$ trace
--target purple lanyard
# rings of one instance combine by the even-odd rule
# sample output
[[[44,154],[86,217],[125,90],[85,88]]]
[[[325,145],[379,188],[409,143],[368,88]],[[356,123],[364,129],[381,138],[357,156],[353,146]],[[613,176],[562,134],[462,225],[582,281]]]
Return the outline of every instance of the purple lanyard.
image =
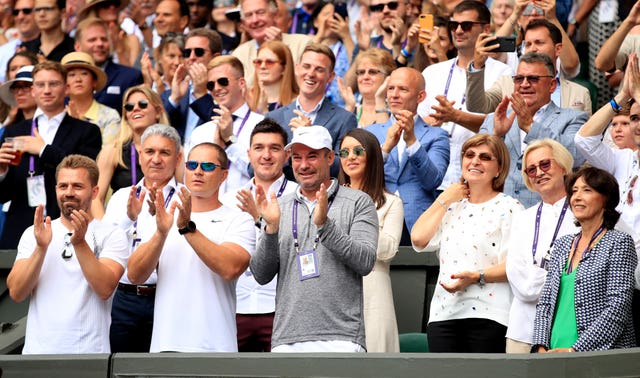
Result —
[[[132,185],[136,185],[137,181],[137,169],[136,165],[137,159],[137,155],[135,147],[135,145],[132,140],[130,145],[131,151],[130,153],[131,157],[131,175]]]
[[[583,252],[583,254],[582,259],[589,252],[589,248],[591,245],[599,235],[603,232],[604,228],[603,226],[600,226],[596,231],[590,240],[590,241]],[[574,255],[577,250],[578,245],[580,240],[581,240],[582,232],[580,232],[574,242],[572,246],[573,251],[574,249]],[[573,267],[571,261],[572,260],[569,260],[567,268],[566,273],[569,274],[573,271]]]
[[[245,115],[238,130],[236,134],[236,137],[238,137],[249,117],[251,112],[251,109],[249,109]]]
[[[292,214],[292,231],[294,239],[294,246],[297,254],[301,253],[299,249],[300,246],[298,238],[297,220],[298,208],[298,200],[294,199]],[[328,201],[328,205],[327,212],[329,211],[335,198],[337,194],[339,189],[339,185],[338,185],[335,192],[329,197]],[[314,239],[313,250],[314,251],[316,250],[319,239],[319,233],[317,233]]]
[[[448,100],[448,93],[451,82],[454,69],[457,63],[457,57],[453,62],[452,66],[451,66],[444,91],[444,95]],[[462,99],[460,103],[461,108],[459,109],[462,109],[462,107],[465,103],[466,99],[466,93],[464,93]]]
[[[537,263],[535,258],[537,251],[539,233],[541,216],[542,211],[543,203],[541,202],[537,210],[536,217],[532,250],[533,264],[536,265]],[[565,215],[568,208],[568,202],[565,198],[561,213],[557,222],[554,234],[550,243],[550,248],[556,239],[563,221]]]
[[[30,155],[29,162],[29,176],[32,177],[35,173],[35,159],[33,155]],[[31,136],[35,136],[36,124],[36,119],[35,116],[32,120],[31,127]]]

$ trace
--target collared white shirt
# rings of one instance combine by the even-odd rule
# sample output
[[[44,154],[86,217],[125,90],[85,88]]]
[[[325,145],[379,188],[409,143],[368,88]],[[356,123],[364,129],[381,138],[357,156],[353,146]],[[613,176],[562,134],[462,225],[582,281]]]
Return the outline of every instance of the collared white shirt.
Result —
[[[312,214],[317,204],[317,199],[312,201],[302,194],[299,184],[296,190],[296,197],[306,205],[308,209],[310,214]],[[331,179],[331,183],[329,187],[330,188],[326,188],[327,192],[331,192],[333,190],[334,186],[338,185],[338,181],[334,179]]]
[[[318,103],[312,110],[308,112],[302,109],[302,105],[301,107],[298,96],[295,101],[295,105],[296,109],[300,111],[306,116],[310,118],[312,125],[315,123],[315,120],[322,105],[325,99],[324,95],[323,97]]]
[[[46,115],[38,107],[34,114],[34,119],[36,119],[38,131],[43,140],[44,140],[45,144],[49,145],[53,144],[53,141],[61,123],[67,113],[63,109],[63,111],[50,118]],[[40,155],[43,153],[40,151]]]

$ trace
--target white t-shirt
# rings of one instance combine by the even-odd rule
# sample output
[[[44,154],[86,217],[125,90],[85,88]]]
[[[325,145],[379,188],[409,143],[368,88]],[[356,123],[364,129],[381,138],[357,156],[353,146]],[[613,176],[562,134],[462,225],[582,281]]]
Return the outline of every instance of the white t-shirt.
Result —
[[[68,260],[62,259],[62,253],[65,249],[65,238],[70,231],[63,225],[59,218],[52,222],[52,240],[47,250],[37,283],[30,300],[23,354],[69,354],[92,353],[110,353],[109,332],[112,297],[103,301],[91,288],[83,273],[72,245],[66,246],[67,251],[73,255]],[[100,259],[104,258],[111,259],[126,268],[129,251],[127,239],[123,231],[112,225],[94,219],[88,226],[85,239],[89,246]],[[32,225],[23,234],[19,243],[16,261],[30,257],[37,246]]]
[[[150,352],[170,351],[181,352],[237,352],[237,339],[235,313],[235,286],[236,280],[226,281],[207,267],[174,225],[168,235],[157,267],[158,277],[155,303],[154,320]],[[196,225],[197,229],[210,240],[218,244],[229,242],[239,245],[252,255],[255,249],[255,226],[252,218],[248,214],[223,206],[215,210],[191,214],[191,219]],[[153,234],[145,232],[142,236],[142,242],[147,241]]]

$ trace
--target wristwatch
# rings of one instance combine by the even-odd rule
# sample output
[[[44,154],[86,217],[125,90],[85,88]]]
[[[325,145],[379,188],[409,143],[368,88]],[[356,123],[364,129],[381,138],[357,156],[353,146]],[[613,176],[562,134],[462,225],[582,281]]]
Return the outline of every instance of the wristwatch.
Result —
[[[226,140],[225,141],[225,146],[228,147],[232,144],[237,142],[237,136],[233,134],[228,138],[230,139]]]
[[[479,279],[478,283],[480,287],[483,287],[486,283],[484,270],[480,269],[479,272]]]
[[[577,28],[578,28],[580,24],[579,24],[575,18],[576,17],[571,17],[568,19],[568,23],[571,24],[572,24]]]
[[[178,230],[180,235],[184,235],[188,233],[192,233],[196,231],[196,225],[193,221],[189,221],[185,227]]]

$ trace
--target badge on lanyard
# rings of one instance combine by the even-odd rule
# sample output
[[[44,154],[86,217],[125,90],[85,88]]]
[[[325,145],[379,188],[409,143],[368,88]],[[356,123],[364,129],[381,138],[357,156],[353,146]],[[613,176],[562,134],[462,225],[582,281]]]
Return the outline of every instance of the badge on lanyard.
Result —
[[[28,200],[29,206],[34,207],[41,205],[46,205],[46,191],[45,186],[44,175],[33,176],[27,177],[27,182]]]
[[[317,262],[317,256],[315,250],[310,250],[301,252],[297,255],[299,272],[299,277],[301,281],[319,276],[319,268]]]

